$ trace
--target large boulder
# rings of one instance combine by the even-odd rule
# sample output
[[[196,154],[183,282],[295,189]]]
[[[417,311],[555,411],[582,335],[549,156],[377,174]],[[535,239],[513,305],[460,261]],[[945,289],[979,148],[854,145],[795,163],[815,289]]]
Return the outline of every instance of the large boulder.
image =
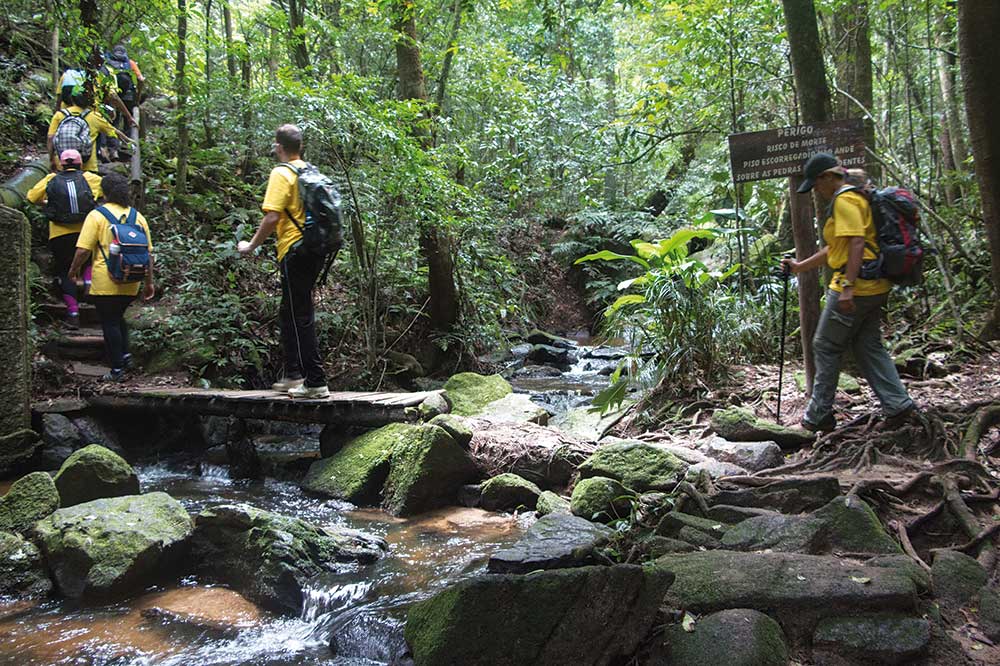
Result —
[[[571,340],[537,329],[532,329],[525,338],[526,342],[531,345],[545,345],[558,348],[567,349],[573,349],[575,345]]]
[[[536,515],[539,517],[557,513],[563,513],[567,514],[571,513],[570,502],[561,496],[551,491],[543,491],[538,497],[536,505]]]
[[[894,568],[868,567],[847,562],[834,557],[772,552],[744,553],[721,550],[665,555],[656,560],[656,565],[676,574],[676,581],[666,600],[668,605],[701,614],[732,608],[750,608],[773,615],[795,639],[809,639],[819,618],[870,612],[889,612],[914,613],[917,608],[917,591],[913,581],[905,571]]]
[[[52,584],[47,575],[45,564],[37,547],[20,535],[7,532],[0,532],[0,596],[46,596],[52,589]]]
[[[469,445],[469,452],[482,474],[489,477],[508,472],[519,475],[544,489],[563,488],[568,485],[577,468],[594,450],[594,446],[574,439],[553,428],[530,423],[496,422],[476,418],[467,420],[474,433]]]
[[[617,480],[629,488],[641,492],[655,490],[670,491],[683,476],[687,467],[686,463],[668,451],[647,443],[635,440],[618,442],[598,447],[596,452],[579,466],[580,478],[605,477]]]
[[[722,488],[711,497],[711,503],[733,506],[761,508],[792,514],[808,512],[821,508],[840,495],[840,487],[837,477],[795,478],[775,481],[759,487]]]
[[[826,526],[823,521],[807,516],[791,516],[775,513],[753,517],[743,520],[726,532],[721,541],[724,548],[739,551],[753,551],[769,549],[774,551],[819,554],[827,551],[827,537]]]
[[[476,469],[466,451],[459,446],[444,429],[431,425],[404,425],[407,436],[396,443],[393,449],[390,462],[390,471],[383,490],[383,506],[390,514],[399,516],[412,515],[450,504],[454,504],[461,486],[476,476]]]
[[[258,626],[268,619],[266,613],[235,591],[220,587],[208,587],[196,585],[177,588],[142,597],[133,604],[143,618],[154,620],[160,624],[170,627],[188,628],[201,632],[205,631],[228,638],[235,638],[239,631]]]
[[[721,539],[730,529],[729,525],[715,520],[703,518],[677,511],[670,511],[661,518],[655,530],[656,535],[668,537],[678,537],[682,531],[690,532],[691,530],[706,534],[716,539]]]
[[[182,560],[192,528],[191,519],[182,505],[165,493],[155,492],[150,494],[100,499],[60,509],[34,526],[32,533],[33,539],[39,544],[51,569],[58,587],[64,596],[89,602],[104,602],[117,600],[135,593],[172,572]]]
[[[588,520],[607,522],[628,517],[631,509],[631,499],[636,495],[616,480],[604,477],[591,477],[586,479],[581,479],[575,486],[571,497],[570,506],[572,514]]]
[[[522,538],[514,544],[493,554],[488,561],[488,570],[497,573],[526,573],[541,569],[567,568],[589,564],[596,548],[606,543],[613,533],[611,529],[603,525],[596,524],[579,517],[563,513],[555,513],[541,518],[531,526]]]
[[[752,411],[743,408],[734,407],[713,412],[711,419],[712,428],[717,435],[729,441],[775,441],[782,449],[796,449],[809,444],[815,440],[815,435],[802,429],[790,428],[759,419]]]
[[[473,416],[489,403],[500,399],[513,392],[511,385],[499,375],[484,376],[469,372],[457,374],[449,378],[444,387],[452,406],[452,413],[462,416]]]
[[[563,366],[569,365],[575,358],[568,349],[561,347],[557,347],[545,344],[534,344],[526,357],[528,360],[536,364],[544,365]]]
[[[598,566],[546,571],[528,575],[489,575],[463,581],[410,608],[404,633],[417,665],[460,664],[464,666],[520,666],[526,664],[604,665],[623,661],[635,652],[651,627],[660,604],[672,580],[670,573],[632,565]]]
[[[0,531],[23,532],[29,530],[34,523],[52,514],[60,505],[60,496],[50,475],[44,472],[34,472],[23,477],[14,483],[4,497],[0,498]]]
[[[40,466],[44,469],[58,469],[74,451],[84,445],[79,430],[66,415],[58,413],[46,413],[41,416],[42,426],[42,437],[44,444]]]
[[[527,394],[513,393],[487,404],[476,413],[477,417],[495,422],[528,422],[546,426],[549,419],[549,413],[542,407],[534,403]]]
[[[830,549],[839,552],[875,554],[902,554],[902,549],[884,529],[880,521],[872,509],[865,501],[853,495],[836,498],[811,514],[812,518],[822,521],[826,526]]]
[[[277,612],[297,614],[301,612],[305,588],[309,580],[322,573],[335,570],[338,563],[347,562],[369,563],[379,558],[388,547],[383,540],[354,531],[334,531],[319,528],[299,519],[283,516],[246,505],[223,505],[202,511],[196,518],[192,544],[192,553],[199,570],[205,575],[232,586],[252,601]]]
[[[443,429],[463,448],[467,448],[473,437],[474,433],[472,428],[467,420],[463,417],[447,413],[445,414],[440,414],[432,418],[428,423],[439,427]]]
[[[611,428],[621,420],[633,403],[628,400],[618,409],[603,413],[588,406],[569,409],[563,413],[556,416],[550,421],[551,425],[571,437],[588,442],[596,442],[602,439]]]
[[[64,463],[55,476],[54,480],[60,496],[62,507],[68,507],[98,499],[135,495],[139,493],[139,483],[138,478],[131,466],[119,455],[101,445],[92,444],[73,453]]]
[[[784,634],[779,624],[767,615],[752,609],[730,609],[714,613],[698,620],[689,631],[681,625],[673,625],[667,628],[661,641],[655,646],[650,657],[645,663],[649,666],[777,666],[787,666],[789,659]]]
[[[988,574],[981,564],[975,559],[960,552],[948,550],[940,550],[935,552],[931,568],[932,586],[935,597],[954,605],[962,605],[974,597],[980,589],[988,581]]]
[[[896,614],[845,615],[824,619],[817,626],[813,640],[814,657],[824,658],[828,652],[854,663],[867,664],[911,664],[927,652],[931,637],[930,622],[926,619]]]
[[[781,466],[785,461],[780,447],[774,441],[755,442],[732,442],[717,436],[710,439],[704,443],[702,449],[705,454],[720,461],[733,464],[753,472]]]
[[[748,475],[749,471],[732,463],[715,460],[707,460],[690,465],[687,469],[686,474],[687,478],[693,480],[699,479],[703,473],[708,474],[709,478],[714,480],[726,477]]]
[[[312,464],[302,483],[302,488],[309,492],[358,504],[377,504],[383,486],[389,474],[391,455],[396,446],[408,439],[412,431],[405,424],[392,424],[364,434],[350,441],[335,453]]]
[[[494,511],[511,511],[523,507],[531,510],[535,509],[541,491],[537,485],[515,474],[505,473],[491,478],[482,484],[479,506],[485,510]]]
[[[0,478],[24,469],[32,460],[42,445],[42,439],[37,433],[28,429],[23,429],[8,434],[0,435]]]

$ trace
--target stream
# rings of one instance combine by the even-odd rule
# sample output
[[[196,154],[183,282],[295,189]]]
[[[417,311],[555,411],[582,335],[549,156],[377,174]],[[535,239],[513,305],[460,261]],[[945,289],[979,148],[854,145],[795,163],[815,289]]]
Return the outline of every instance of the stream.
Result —
[[[479,509],[451,507],[407,519],[395,518],[376,509],[360,509],[346,503],[307,496],[295,483],[271,479],[256,482],[232,481],[226,467],[203,462],[180,461],[136,465],[142,492],[163,491],[180,501],[193,514],[218,504],[245,503],[280,514],[294,516],[324,527],[347,527],[383,537],[391,545],[387,555],[366,567],[353,564],[314,580],[299,618],[280,617],[258,610],[234,595],[217,597],[228,593],[192,576],[118,604],[84,608],[65,600],[48,600],[38,605],[16,602],[0,605],[0,664],[178,665],[297,664],[375,665],[400,663],[405,652],[402,631],[407,606],[462,578],[484,572],[489,554],[516,541],[535,519],[533,514],[515,515],[491,513]],[[549,377],[511,377],[511,384],[554,415],[586,404],[608,381],[600,372],[612,360],[585,356],[602,353],[584,345],[572,350],[577,358],[562,375]],[[218,626],[178,621],[149,611],[166,598],[211,610],[204,615],[227,618]],[[276,448],[300,452],[303,438],[289,437]],[[305,442],[318,451],[318,441]]]

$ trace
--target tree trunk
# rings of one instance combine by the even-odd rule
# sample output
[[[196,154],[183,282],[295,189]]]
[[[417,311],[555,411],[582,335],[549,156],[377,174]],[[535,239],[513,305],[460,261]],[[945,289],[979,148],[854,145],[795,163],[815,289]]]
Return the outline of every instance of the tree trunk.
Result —
[[[801,118],[804,123],[815,123],[829,120],[830,101],[813,0],[782,0],[790,48],[793,74]],[[815,370],[812,340],[818,324],[820,311],[819,302],[821,293],[818,270],[799,274],[798,281],[800,308],[800,331],[806,375],[806,392],[811,395]],[[809,197],[795,192],[801,178],[794,177],[789,180],[793,235],[795,240],[796,256],[800,261],[817,252],[817,239]]]
[[[289,47],[292,61],[300,71],[307,71],[310,67],[310,59],[306,42],[304,20],[306,9],[306,0],[288,0]]]
[[[79,0],[80,19],[82,24],[87,30],[87,35],[95,40],[100,36],[98,24],[99,20],[99,12],[97,0]]]
[[[230,79],[236,79],[238,71],[237,64],[237,59],[233,44],[233,31],[232,12],[229,0],[222,1],[225,41],[225,47],[228,72]]]
[[[947,51],[956,49],[953,22],[942,12],[937,23],[937,59],[938,81],[943,102],[943,112],[944,120],[940,141],[945,170],[952,172],[962,172],[966,171],[965,162],[968,157],[968,151],[965,141],[959,97],[956,93],[955,74],[957,67],[957,59],[954,54]],[[964,191],[945,173],[944,184],[945,197],[949,205],[954,206],[959,198],[964,198]]]
[[[187,18],[187,0],[177,0],[177,34],[178,40],[176,66],[175,88],[177,95],[177,162],[175,178],[175,196],[186,194],[190,138],[187,117],[188,96],[189,92],[186,74]]]
[[[849,4],[832,13],[831,19],[833,36],[832,48],[838,87],[848,93],[864,106],[869,112],[874,113],[872,58],[870,37],[869,6],[867,0],[859,0],[853,4]],[[863,118],[866,114],[856,103],[844,95],[836,95],[833,109],[835,118]],[[865,140],[867,147],[874,151],[876,147],[874,123],[868,118],[865,122]],[[877,181],[880,175],[880,166],[873,160],[867,160],[866,169]]]
[[[441,72],[437,85],[435,99],[436,113],[443,114],[443,106],[447,82],[452,66],[455,53],[457,49],[463,14],[463,0],[453,0],[453,20],[446,51],[443,60]]]
[[[206,0],[205,6],[204,27],[204,48],[205,100],[203,112],[204,147],[210,147],[214,145],[214,134],[211,120],[213,108],[213,59],[211,21],[213,5],[213,0]]]
[[[429,314],[431,327],[438,335],[451,333],[458,321],[459,307],[458,296],[454,278],[454,266],[451,250],[451,239],[445,231],[421,221],[420,237],[419,241],[422,253],[428,267]],[[398,33],[395,46],[397,63],[399,96],[402,100],[413,99],[427,101],[427,95],[416,32],[415,6],[407,0],[401,0],[395,4],[396,14],[394,28]],[[415,124],[410,131],[428,148],[431,136],[421,124]],[[433,365],[438,366],[443,359],[436,346]]]
[[[1000,4],[994,0],[961,0],[958,4],[958,33],[961,69],[964,81],[966,110],[968,118],[971,147],[982,201],[983,216],[989,243],[992,278],[995,292],[993,310],[981,334],[984,339],[991,340],[1000,339],[1000,128],[995,121],[995,112],[1000,106],[1000,69],[997,65],[995,38],[1000,32]]]

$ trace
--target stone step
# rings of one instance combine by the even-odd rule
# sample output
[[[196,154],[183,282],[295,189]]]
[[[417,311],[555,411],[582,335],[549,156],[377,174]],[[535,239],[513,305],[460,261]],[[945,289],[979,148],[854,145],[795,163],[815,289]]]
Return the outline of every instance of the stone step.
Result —
[[[97,329],[81,329],[76,331],[66,331],[58,337],[49,340],[43,345],[42,350],[46,355],[57,359],[73,361],[102,361],[104,356],[104,344],[103,337]]]
[[[60,323],[65,319],[66,311],[66,307],[64,303],[44,303],[39,306],[40,313],[48,320],[54,323]],[[79,307],[80,321],[82,326],[95,325],[99,324],[99,321],[96,309],[93,305],[86,303],[81,303]]]

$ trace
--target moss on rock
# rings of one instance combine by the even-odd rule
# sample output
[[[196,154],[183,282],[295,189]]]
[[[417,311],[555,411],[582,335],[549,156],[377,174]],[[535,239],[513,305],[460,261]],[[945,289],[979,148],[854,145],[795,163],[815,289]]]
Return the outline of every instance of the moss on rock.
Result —
[[[474,373],[469,372],[457,374],[448,379],[444,387],[452,406],[452,412],[461,416],[473,416],[488,404],[513,392],[511,385],[499,375],[484,376]]]
[[[957,551],[940,550],[935,553],[931,569],[931,573],[934,595],[948,603],[959,605],[966,603],[969,599],[973,598],[982,586],[986,584],[988,577],[987,572],[979,562],[973,558]]]
[[[554,492],[550,491],[543,491],[538,496],[535,509],[537,517],[542,517],[556,513],[571,513],[570,502]]]
[[[515,510],[521,507],[531,510],[536,508],[538,499],[542,492],[537,485],[515,474],[509,473],[504,473],[491,478],[482,484],[480,503],[481,508],[491,511],[504,511]]]
[[[332,456],[313,463],[302,483],[302,487],[310,492],[359,504],[374,504],[378,502],[379,494],[389,473],[389,462],[394,448],[409,436],[408,426],[401,424],[392,424],[364,434],[352,440]]]
[[[42,444],[42,439],[38,434],[29,429],[22,429],[0,436],[0,476],[5,476],[10,473],[24,468],[35,455]]]
[[[631,499],[636,495],[615,479],[597,476],[580,480],[575,487],[571,497],[570,508],[573,514],[589,520],[605,522],[628,517],[631,507]]]
[[[451,414],[439,414],[430,420],[429,424],[443,428],[461,447],[467,448],[473,437],[474,433],[468,422],[462,417]]]
[[[34,472],[23,477],[13,484],[6,495],[0,498],[0,531],[25,532],[36,522],[50,515],[60,507],[60,497],[52,478],[46,472]]]
[[[884,529],[879,519],[868,504],[856,496],[850,495],[836,498],[823,507],[813,512],[810,517],[823,521],[826,525],[830,547],[835,551],[878,554],[895,554],[902,553],[902,549]]]
[[[813,434],[805,430],[785,427],[777,424],[759,419],[753,412],[747,409],[735,407],[714,411],[711,418],[712,429],[720,436],[731,441],[773,441],[783,448],[797,448],[810,443],[816,438]]]
[[[476,476],[476,468],[465,450],[460,447],[445,430],[434,425],[402,425],[397,431],[403,435],[396,442],[391,453],[390,470],[383,491],[383,507],[390,513],[397,516],[412,515],[440,507],[455,501],[460,487]]]
[[[7,532],[0,532],[0,595],[25,596],[45,596],[52,590],[52,584],[47,575],[45,565],[37,547],[19,535]]]
[[[665,631],[663,643],[656,648],[650,662],[695,666],[786,666],[788,662],[788,652],[783,631],[778,623],[767,615],[753,609],[729,609],[706,616],[697,621],[690,632],[679,625],[670,626]]]
[[[54,480],[63,507],[68,507],[97,499],[139,494],[139,481],[132,467],[119,455],[100,445],[92,444],[73,453],[64,463],[57,473]]]
[[[891,614],[855,615],[823,619],[818,625],[813,640],[814,648],[819,652],[832,651],[842,658],[852,659],[852,663],[908,664],[925,654],[930,643],[930,624],[927,619]]]
[[[624,485],[638,492],[653,490],[670,491],[685,473],[687,464],[669,451],[644,442],[626,440],[599,447],[594,454],[579,466],[580,478],[599,477],[608,477],[619,481]]]

